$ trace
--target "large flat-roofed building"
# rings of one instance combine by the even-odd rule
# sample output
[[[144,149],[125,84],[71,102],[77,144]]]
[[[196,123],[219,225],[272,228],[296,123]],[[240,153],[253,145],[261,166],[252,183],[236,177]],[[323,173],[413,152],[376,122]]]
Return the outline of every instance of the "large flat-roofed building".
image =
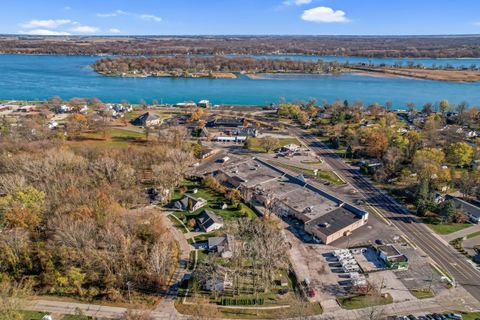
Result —
[[[221,183],[227,186],[239,189],[244,200],[253,205],[262,206],[279,216],[291,216],[301,220],[304,224],[305,231],[327,244],[348,235],[368,222],[368,212],[355,207],[305,181],[303,178],[294,176],[260,159],[250,159],[250,160],[217,170],[213,174]]]
[[[341,237],[350,235],[353,231],[366,224],[369,215],[359,215],[352,212],[342,206],[312,220],[305,223],[305,231],[322,240],[322,242],[327,244],[339,239]]]

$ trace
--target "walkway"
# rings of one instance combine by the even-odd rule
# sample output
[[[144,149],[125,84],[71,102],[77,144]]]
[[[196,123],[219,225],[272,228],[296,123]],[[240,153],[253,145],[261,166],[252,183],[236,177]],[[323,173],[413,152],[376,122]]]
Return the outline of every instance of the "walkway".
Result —
[[[458,238],[462,238],[472,233],[479,232],[480,230],[480,224],[473,224],[472,226],[458,231],[456,232],[451,233],[447,235],[442,236],[447,242],[451,242],[450,241]]]

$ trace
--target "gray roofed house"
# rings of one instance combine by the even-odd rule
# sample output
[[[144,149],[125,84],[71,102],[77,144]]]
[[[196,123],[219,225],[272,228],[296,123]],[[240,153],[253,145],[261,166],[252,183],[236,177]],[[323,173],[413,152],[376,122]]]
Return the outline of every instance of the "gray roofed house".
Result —
[[[189,195],[185,195],[182,199],[174,202],[172,207],[179,210],[193,212],[201,208],[207,204],[207,201],[202,198],[196,198]]]
[[[231,235],[226,234],[228,235],[221,237],[212,237],[208,239],[208,250],[213,251],[220,255],[223,258],[232,258],[235,242],[234,237]]]
[[[223,227],[224,225],[223,219],[212,212],[207,210],[203,210],[201,214],[196,217],[197,226],[206,233],[217,230]]]
[[[150,127],[160,125],[162,122],[162,118],[158,115],[154,113],[148,112],[146,112],[132,121],[131,123],[134,125],[141,126]]]
[[[471,203],[456,197],[448,197],[447,200],[452,200],[454,204],[457,209],[461,208],[468,216],[471,221],[475,223],[480,223],[480,207],[475,205]]]

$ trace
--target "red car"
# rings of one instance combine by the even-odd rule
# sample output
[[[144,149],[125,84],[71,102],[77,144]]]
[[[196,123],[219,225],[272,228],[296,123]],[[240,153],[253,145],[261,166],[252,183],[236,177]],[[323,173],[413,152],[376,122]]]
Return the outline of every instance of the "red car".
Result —
[[[314,288],[309,288],[307,291],[307,293],[308,297],[312,298],[316,296],[316,292]]]

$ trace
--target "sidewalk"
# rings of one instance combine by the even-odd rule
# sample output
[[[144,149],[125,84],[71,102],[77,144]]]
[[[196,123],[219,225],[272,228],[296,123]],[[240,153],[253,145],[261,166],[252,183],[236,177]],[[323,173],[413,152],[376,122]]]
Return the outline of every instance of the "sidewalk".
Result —
[[[470,234],[475,232],[480,231],[480,224],[472,224],[472,226],[447,235],[442,236],[442,238],[446,240],[448,242],[455,239],[460,238],[462,238]]]

